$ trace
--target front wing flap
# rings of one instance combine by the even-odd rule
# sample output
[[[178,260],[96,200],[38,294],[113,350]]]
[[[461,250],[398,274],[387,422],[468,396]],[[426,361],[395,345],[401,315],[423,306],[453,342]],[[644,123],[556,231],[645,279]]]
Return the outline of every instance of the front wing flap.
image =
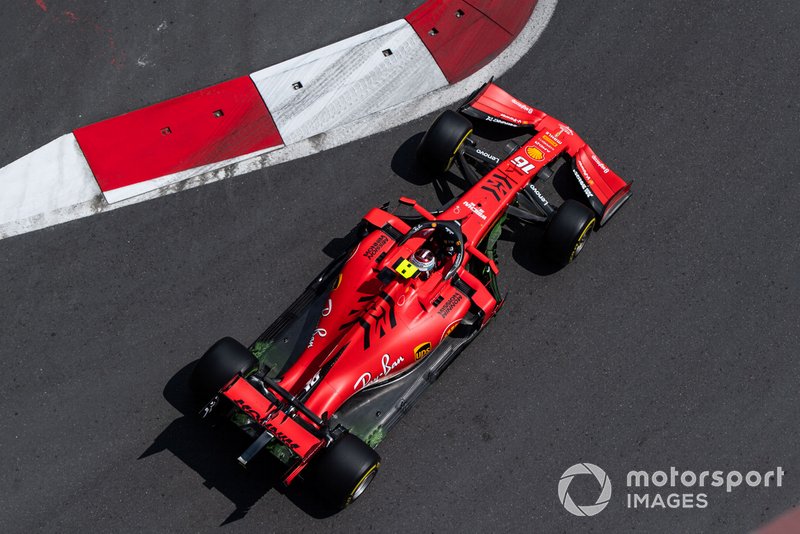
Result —
[[[606,165],[594,152],[588,145],[584,145],[575,155],[573,159],[573,172],[584,194],[592,207],[601,218],[600,223],[601,227],[614,214],[631,195],[631,183],[626,182]]]

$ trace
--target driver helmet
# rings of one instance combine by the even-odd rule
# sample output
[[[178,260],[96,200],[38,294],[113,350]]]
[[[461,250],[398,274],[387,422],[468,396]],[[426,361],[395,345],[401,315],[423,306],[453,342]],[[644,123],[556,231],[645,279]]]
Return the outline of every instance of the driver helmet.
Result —
[[[411,259],[411,263],[418,268],[419,271],[426,273],[432,271],[436,264],[435,254],[430,249],[424,248],[419,248],[413,255]]]

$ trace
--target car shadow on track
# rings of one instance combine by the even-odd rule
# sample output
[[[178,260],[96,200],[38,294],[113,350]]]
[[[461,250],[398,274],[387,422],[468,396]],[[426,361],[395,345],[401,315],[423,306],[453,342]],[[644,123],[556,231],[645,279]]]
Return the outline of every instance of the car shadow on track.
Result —
[[[504,230],[500,240],[513,242],[512,257],[516,263],[531,273],[541,276],[548,276],[557,272],[564,267],[552,261],[545,255],[543,241],[544,229],[540,227],[530,226],[513,222],[509,223],[510,230]]]
[[[228,421],[219,419],[215,421],[202,420],[198,414],[198,408],[189,389],[188,379],[194,365],[194,361],[181,369],[168,381],[163,392],[164,398],[182,414],[165,428],[139,457],[139,460],[160,452],[169,451],[202,477],[207,488],[214,488],[234,504],[235,510],[221,522],[220,526],[242,519],[257,502],[272,489],[276,489],[286,468],[282,463],[267,452],[257,455],[248,465],[247,469],[242,468],[236,460],[252,441],[247,436]],[[312,517],[319,518],[329,517],[338,511],[319,502],[298,487],[293,486],[284,493],[298,507]]]
[[[412,185],[421,186],[429,184],[433,187],[438,200],[443,207],[453,202],[469,185],[465,179],[453,171],[437,176],[432,175],[418,164],[416,158],[416,149],[425,133],[419,132],[401,144],[392,158],[391,167],[394,173]],[[559,271],[562,267],[551,261],[544,253],[543,240],[544,230],[542,226],[527,225],[514,221],[508,221],[500,239],[513,243],[512,258],[523,268],[536,275],[547,276]]]
[[[433,175],[418,164],[416,157],[416,150],[424,134],[420,132],[403,142],[392,157],[391,168],[394,173],[413,185],[418,186],[430,185],[434,188],[437,198],[442,205],[446,205],[470,185],[460,176],[452,172],[448,172],[443,175]]]

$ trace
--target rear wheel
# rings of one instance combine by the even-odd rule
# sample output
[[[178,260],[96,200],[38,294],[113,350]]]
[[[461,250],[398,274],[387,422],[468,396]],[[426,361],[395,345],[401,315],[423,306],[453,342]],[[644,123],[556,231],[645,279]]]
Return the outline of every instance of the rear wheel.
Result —
[[[241,343],[230,337],[225,337],[216,342],[200,359],[193,370],[190,379],[190,386],[200,400],[207,401],[216,395],[218,391],[238,374],[244,375],[258,365],[257,359]]]
[[[548,252],[552,259],[562,266],[572,262],[583,249],[596,223],[596,218],[594,212],[583,204],[573,199],[567,199],[558,209],[550,221],[545,232],[544,241]]]
[[[308,487],[313,490],[323,499],[338,508],[345,508],[362,495],[376,475],[380,464],[380,456],[366,443],[354,435],[348,433],[343,435],[319,453],[304,470],[303,478]]]
[[[451,110],[447,110],[438,116],[422,138],[417,150],[417,159],[425,168],[435,173],[442,173],[447,171],[452,165],[456,154],[472,131],[472,125],[470,121],[461,115]]]

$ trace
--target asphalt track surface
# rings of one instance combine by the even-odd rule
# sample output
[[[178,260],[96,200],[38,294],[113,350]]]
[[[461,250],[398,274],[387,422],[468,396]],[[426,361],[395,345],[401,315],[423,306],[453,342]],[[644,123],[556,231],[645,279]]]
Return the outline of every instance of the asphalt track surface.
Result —
[[[635,180],[633,199],[591,241],[576,264],[555,273],[538,259],[529,235],[500,243],[502,277],[510,298],[500,314],[381,445],[382,472],[360,502],[330,518],[311,503],[276,492],[258,471],[241,472],[234,459],[242,449],[234,434],[207,428],[188,415],[186,366],[223,334],[251,341],[328,261],[322,250],[332,238],[345,233],[371,207],[405,194],[434,206],[438,196],[409,163],[411,140],[430,122],[430,117],[315,156],[60,226],[0,241],[0,489],[0,524],[5,532],[66,531],[244,531],[307,532],[328,531],[725,532],[750,530],[798,503],[800,491],[798,319],[800,247],[796,201],[800,198],[797,103],[800,8],[796,2],[651,2],[610,0],[597,9],[562,1],[540,40],[499,82],[512,93],[572,125],[620,175]],[[416,2],[326,2],[326,9],[310,9],[299,3],[214,5],[191,2],[122,4],[88,1],[31,0],[8,7],[0,22],[0,159],[3,165],[71,129],[251,71],[403,16]],[[670,468],[696,470],[786,470],[782,488],[707,489],[708,508],[685,510],[626,509],[625,473]],[[609,507],[593,518],[573,518],[560,505],[556,489],[561,472],[577,462],[592,462],[606,469],[615,489]],[[577,502],[596,498],[596,483],[576,480],[569,490]]]

